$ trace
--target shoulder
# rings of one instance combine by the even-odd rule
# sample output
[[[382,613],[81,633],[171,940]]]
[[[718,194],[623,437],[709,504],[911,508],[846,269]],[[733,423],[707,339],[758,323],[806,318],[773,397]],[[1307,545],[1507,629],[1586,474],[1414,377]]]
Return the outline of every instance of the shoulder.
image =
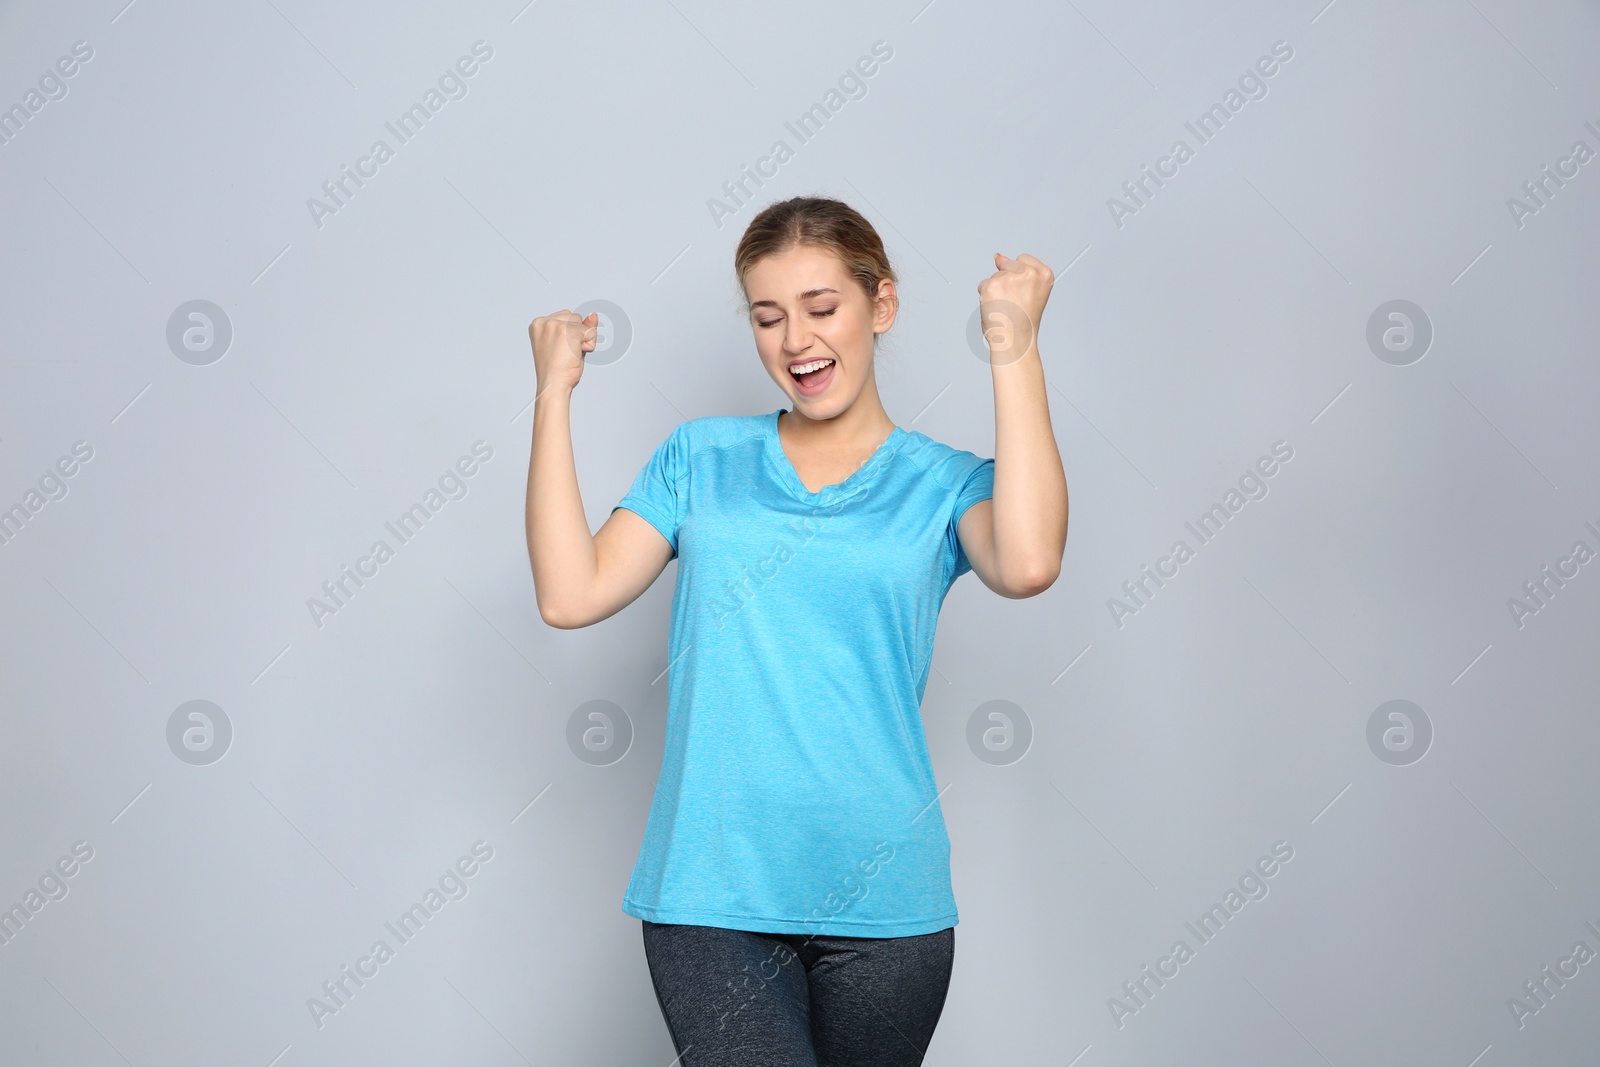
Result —
[[[692,419],[680,424],[679,429],[690,435],[694,441],[715,447],[726,447],[759,435],[763,429],[763,420],[770,420],[772,415],[719,415]]]
[[[707,448],[726,449],[759,437],[763,429],[762,420],[771,416],[707,416],[684,421],[674,428],[668,439],[684,450],[687,455]]]
[[[761,422],[762,416],[709,416],[686,420],[678,424],[655,448],[656,458],[679,468],[686,468],[709,451],[725,451],[740,446],[758,443],[763,429]]]
[[[974,474],[994,462],[970,451],[957,448],[935,440],[918,431],[907,431],[907,441],[901,453],[940,484],[948,488],[958,490],[965,485]]]

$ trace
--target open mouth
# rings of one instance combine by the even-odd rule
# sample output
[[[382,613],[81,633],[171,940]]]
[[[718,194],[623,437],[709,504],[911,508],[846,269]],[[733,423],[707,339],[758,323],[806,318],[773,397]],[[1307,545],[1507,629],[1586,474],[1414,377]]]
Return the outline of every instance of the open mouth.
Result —
[[[811,396],[819,393],[826,388],[831,380],[836,364],[832,358],[821,358],[791,365],[789,371],[802,395]]]

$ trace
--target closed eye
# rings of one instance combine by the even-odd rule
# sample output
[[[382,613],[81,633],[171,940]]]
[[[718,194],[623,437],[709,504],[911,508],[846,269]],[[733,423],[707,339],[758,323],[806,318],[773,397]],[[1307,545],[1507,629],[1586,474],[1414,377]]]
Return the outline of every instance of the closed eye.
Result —
[[[823,310],[812,311],[813,317],[827,317],[833,314],[837,311],[837,307]],[[757,325],[763,328],[771,327],[783,321],[781,318],[763,322],[758,320]]]

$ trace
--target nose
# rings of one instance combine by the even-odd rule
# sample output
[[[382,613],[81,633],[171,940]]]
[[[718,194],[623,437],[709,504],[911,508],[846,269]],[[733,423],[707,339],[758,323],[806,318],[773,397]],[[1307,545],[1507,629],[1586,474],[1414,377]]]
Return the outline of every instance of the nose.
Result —
[[[784,341],[784,348],[787,354],[794,356],[801,355],[811,347],[813,334],[808,325],[792,316],[787,319]]]

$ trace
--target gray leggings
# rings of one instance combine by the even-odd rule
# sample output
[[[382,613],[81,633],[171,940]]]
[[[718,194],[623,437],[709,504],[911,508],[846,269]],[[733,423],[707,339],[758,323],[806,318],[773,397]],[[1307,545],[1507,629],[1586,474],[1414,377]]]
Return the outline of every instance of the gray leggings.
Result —
[[[682,1067],[912,1067],[921,1063],[943,1008],[953,965],[954,927],[928,934],[893,938],[873,938],[752,932],[697,925],[660,924],[641,919],[645,951],[655,993]]]

